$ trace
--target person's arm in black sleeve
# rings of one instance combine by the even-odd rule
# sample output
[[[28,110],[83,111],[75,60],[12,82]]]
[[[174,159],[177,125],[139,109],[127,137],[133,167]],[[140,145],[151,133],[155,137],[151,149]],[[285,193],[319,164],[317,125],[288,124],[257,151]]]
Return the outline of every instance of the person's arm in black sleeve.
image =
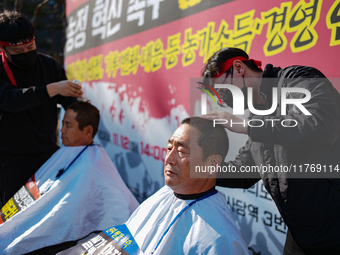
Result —
[[[329,146],[334,143],[338,136],[340,131],[340,117],[339,94],[327,79],[321,76],[318,79],[318,70],[308,67],[297,67],[298,69],[294,70],[294,74],[289,76],[289,79],[285,79],[286,84],[281,84],[287,87],[302,88],[307,89],[311,94],[311,99],[302,105],[312,114],[307,116],[299,110],[295,105],[289,104],[287,107],[287,111],[286,115],[280,116],[259,116],[255,115],[251,118],[262,120],[264,124],[261,128],[253,127],[248,127],[248,135],[254,141],[265,143],[278,144],[283,146],[298,147],[308,147],[310,148],[322,146]],[[289,93],[289,98],[300,98],[304,96],[302,93]],[[306,77],[307,70],[309,71],[313,77]],[[283,120],[285,125],[296,126],[294,127],[286,127],[281,124]]]
[[[66,111],[67,106],[75,102],[77,102],[77,99],[74,97],[67,97],[60,95],[58,95],[58,97],[57,102],[62,105],[62,106]],[[59,80],[67,80],[66,74],[64,69],[60,64],[55,61],[55,66],[57,74]]]
[[[27,80],[28,87],[25,85],[26,81],[23,77],[27,77],[24,73],[22,77],[17,69],[14,74],[20,81],[17,86],[12,85],[4,68],[0,60],[0,109],[9,112],[19,112],[27,110],[37,106],[45,102],[51,98],[58,95],[69,97],[79,97],[82,95],[81,86],[72,82],[67,80],[64,70],[56,61],[49,57],[40,57],[41,63],[38,67],[44,66],[40,71],[45,73],[46,84],[36,84],[36,87],[32,80]],[[48,76],[46,76],[46,72],[44,72],[44,68],[48,70]]]
[[[36,106],[40,104],[46,100],[48,100],[49,96],[45,86],[25,88],[18,88],[12,85],[10,82],[3,78],[0,78],[0,109],[5,110],[9,112],[19,112]]]
[[[37,87],[33,86],[28,88],[18,88],[14,86],[9,82],[4,79],[0,79],[0,109],[5,110],[9,112],[18,112],[26,110],[34,107],[42,103],[47,100],[51,97],[58,95],[77,97],[81,96],[82,93],[81,88],[79,85],[66,80],[49,84],[45,86],[41,86]]]
[[[245,170],[241,167],[255,165],[252,157],[250,151],[251,142],[252,141],[248,140],[245,146],[240,149],[239,152],[234,161],[230,161],[224,164],[232,166],[236,171],[234,172],[219,172],[216,181],[216,185],[218,186],[232,188],[244,188],[246,189],[251,187],[257,182],[261,179],[259,173],[255,172],[256,173],[252,173],[242,172]]]

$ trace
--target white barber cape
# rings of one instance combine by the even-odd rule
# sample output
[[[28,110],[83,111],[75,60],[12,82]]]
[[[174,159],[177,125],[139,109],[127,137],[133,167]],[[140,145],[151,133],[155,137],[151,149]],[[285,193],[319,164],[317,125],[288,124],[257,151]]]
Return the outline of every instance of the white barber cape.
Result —
[[[126,221],[134,210],[139,206],[137,201],[124,183],[115,167],[103,148],[97,145],[91,145],[85,150],[59,179],[55,180],[60,169],[66,168],[86,146],[60,148],[35,174],[35,178],[40,193],[46,193],[37,200],[5,222],[0,227],[0,254],[23,254],[43,247],[79,239],[84,237],[93,231],[105,229],[109,226],[119,225]]]
[[[241,236],[240,232],[233,219],[227,206],[224,194],[219,192],[211,196],[195,203],[182,214],[171,227],[169,231],[164,237],[155,251],[154,255],[196,254],[207,255],[219,254],[226,255],[249,254],[247,246]],[[172,190],[167,186],[165,186],[141,204],[132,215],[126,224],[137,243],[145,255],[150,255],[156,246],[163,234],[177,214],[193,200],[184,200],[177,198]]]

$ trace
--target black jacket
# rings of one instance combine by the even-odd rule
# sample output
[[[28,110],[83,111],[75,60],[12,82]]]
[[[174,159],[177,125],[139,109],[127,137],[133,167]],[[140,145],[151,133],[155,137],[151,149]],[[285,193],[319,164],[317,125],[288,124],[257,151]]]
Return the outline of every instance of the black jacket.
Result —
[[[272,98],[272,88],[277,87],[279,92],[284,87],[304,88],[311,92],[311,99],[303,105],[312,115],[310,116],[303,114],[300,109],[292,104],[288,104],[286,115],[281,115],[281,105],[278,99],[278,109],[269,116],[258,116],[251,114],[249,118],[255,120],[252,125],[264,123],[262,127],[248,127],[249,138],[245,146],[239,150],[239,154],[234,161],[228,163],[240,170],[241,166],[286,166],[291,172],[267,172],[253,173],[252,178],[248,175],[238,179],[217,179],[217,185],[226,187],[249,188],[262,178],[264,184],[267,190],[271,195],[297,244],[308,254],[340,254],[340,240],[338,232],[340,228],[340,172],[334,171],[336,167],[340,168],[340,95],[325,76],[315,68],[303,66],[293,66],[282,69],[267,64],[259,91],[266,101],[266,109],[271,108]],[[301,97],[302,93],[290,93],[287,97],[296,98]],[[284,125],[291,125],[296,127],[285,127],[281,124],[284,119]],[[316,167],[321,167],[321,172],[316,172]],[[334,170],[330,174],[330,165]],[[278,121],[268,121],[274,119]],[[299,172],[301,166],[302,173]]]
[[[0,62],[0,153],[22,154],[23,155],[42,153],[57,148],[56,141],[56,133],[58,118],[57,103],[61,104],[64,108],[76,100],[75,98],[65,97],[59,95],[50,98],[46,89],[47,84],[63,80],[67,80],[64,69],[52,58],[42,54],[38,54],[36,63],[31,67],[27,69],[23,69],[15,66],[8,61],[9,66],[12,71],[18,87],[12,85],[5,71],[1,59]]]

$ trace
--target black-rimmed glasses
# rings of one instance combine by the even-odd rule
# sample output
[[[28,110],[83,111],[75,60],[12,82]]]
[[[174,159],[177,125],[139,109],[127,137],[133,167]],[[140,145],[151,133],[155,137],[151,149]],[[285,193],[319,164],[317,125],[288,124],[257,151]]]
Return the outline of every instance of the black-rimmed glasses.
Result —
[[[226,104],[227,101],[230,96],[232,96],[230,91],[228,90],[222,90],[222,88],[218,88],[217,90],[216,88],[216,92],[220,95],[221,100]],[[228,69],[225,73],[226,73],[226,75],[222,83],[223,84],[224,84],[226,79],[231,72],[231,86],[233,83],[233,65],[232,67]],[[222,107],[224,107],[226,106],[222,105],[218,104]]]

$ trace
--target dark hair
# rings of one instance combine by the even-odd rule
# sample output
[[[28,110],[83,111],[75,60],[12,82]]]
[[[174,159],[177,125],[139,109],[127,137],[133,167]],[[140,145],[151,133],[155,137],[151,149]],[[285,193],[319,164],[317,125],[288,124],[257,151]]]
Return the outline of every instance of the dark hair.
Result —
[[[238,48],[223,48],[212,55],[208,60],[201,72],[201,77],[206,78],[206,79],[213,78],[216,76],[217,72],[221,72],[221,64],[227,60],[231,58],[241,56],[247,58],[245,59],[249,59],[249,58],[248,54],[244,51]],[[247,67],[256,72],[263,72],[256,65],[253,61],[242,61]],[[208,83],[209,85],[209,82],[205,82]],[[204,79],[203,82],[204,84]]]
[[[213,127],[213,121],[209,120],[198,117],[191,117],[183,120],[180,124],[187,124],[196,128],[201,132],[201,134],[198,140],[198,145],[202,148],[203,154],[203,160],[206,160],[208,156],[215,154],[221,155],[223,160],[226,156],[228,152],[229,148],[229,140],[227,134],[225,130],[222,126],[216,125],[218,126]]]
[[[72,110],[77,113],[76,120],[78,123],[80,131],[81,130],[83,130],[85,126],[91,125],[93,128],[93,137],[95,136],[98,130],[100,119],[99,111],[96,107],[89,103],[85,102],[76,102],[71,104],[66,108]]]
[[[23,40],[27,42],[32,40],[35,35],[35,30],[31,22],[27,17],[20,13],[15,11],[10,11],[6,10],[0,14],[0,41],[6,41],[12,43],[17,43]]]

